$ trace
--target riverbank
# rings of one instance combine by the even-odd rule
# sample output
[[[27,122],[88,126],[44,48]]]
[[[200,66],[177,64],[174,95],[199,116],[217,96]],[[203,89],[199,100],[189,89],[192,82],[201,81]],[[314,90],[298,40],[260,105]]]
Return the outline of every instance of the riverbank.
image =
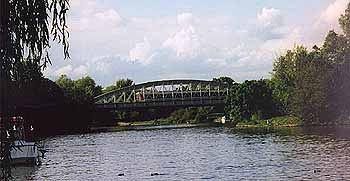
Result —
[[[143,122],[135,122],[127,123],[121,122],[120,124],[119,122],[117,126],[101,127],[96,127],[90,128],[90,131],[95,132],[108,132],[127,131],[137,131],[148,130],[167,129],[181,129],[186,128],[203,127],[207,127],[213,125],[209,123],[197,123],[173,124],[154,124],[154,121],[145,121]]]
[[[93,127],[89,129],[93,132],[107,132],[122,131],[143,130],[166,129],[170,129],[191,128],[197,127],[220,126],[230,126],[230,123],[223,124],[213,123],[215,122],[198,123],[195,121],[188,121],[187,123],[183,123],[177,124],[170,120],[166,119],[161,119],[157,120],[144,121],[124,122],[119,122],[116,126],[100,127]],[[238,123],[235,127],[240,129],[245,128],[279,128],[296,127],[300,127],[300,122],[297,118],[288,116],[282,117],[277,117],[265,120],[247,121],[243,121]]]
[[[238,128],[265,128],[269,127],[276,128],[293,127],[297,127],[301,126],[301,122],[298,118],[291,116],[283,116],[281,117],[277,117],[269,119],[263,120],[249,120],[240,122],[235,126]]]

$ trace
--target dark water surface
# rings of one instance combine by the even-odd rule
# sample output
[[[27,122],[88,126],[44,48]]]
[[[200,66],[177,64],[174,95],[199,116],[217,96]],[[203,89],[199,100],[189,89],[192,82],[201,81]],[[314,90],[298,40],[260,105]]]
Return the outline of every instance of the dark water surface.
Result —
[[[20,180],[156,180],[258,180],[345,180],[350,179],[350,129],[299,129],[295,128],[280,130],[246,130],[240,131],[228,128],[192,128],[190,129],[176,129],[116,132],[92,134],[61,136],[48,139],[44,141],[48,151],[42,165],[36,168],[22,167],[14,169],[14,178]],[[125,174],[119,177],[118,174]]]

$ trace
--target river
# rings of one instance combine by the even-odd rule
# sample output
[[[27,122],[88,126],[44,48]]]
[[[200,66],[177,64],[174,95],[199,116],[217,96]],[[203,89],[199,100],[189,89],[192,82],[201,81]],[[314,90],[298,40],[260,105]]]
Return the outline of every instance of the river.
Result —
[[[339,180],[350,179],[350,129],[308,129],[292,128],[277,130],[238,130],[220,127],[212,127],[208,128],[194,128],[114,132],[91,134],[60,136],[49,138],[43,141],[48,151],[41,166],[35,167],[18,167],[13,170],[14,180],[205,180],[256,180],[260,179],[267,180]]]

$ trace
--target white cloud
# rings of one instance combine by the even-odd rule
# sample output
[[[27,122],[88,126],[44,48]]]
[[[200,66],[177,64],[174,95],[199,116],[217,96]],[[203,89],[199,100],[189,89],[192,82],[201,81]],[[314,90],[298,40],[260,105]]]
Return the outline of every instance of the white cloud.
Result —
[[[277,54],[280,54],[288,49],[290,49],[296,46],[297,45],[305,44],[306,43],[302,41],[302,33],[300,28],[296,27],[295,28],[290,31],[289,31],[287,35],[279,39],[274,39],[266,41],[262,44],[261,45],[260,50],[273,52]]]
[[[61,68],[60,68],[54,72],[54,75],[58,77],[58,76],[63,75],[71,75],[71,74],[73,70],[73,66],[71,65],[67,65],[65,66]]]
[[[264,40],[279,39],[284,36],[287,32],[288,31],[286,27],[284,25],[283,16],[280,10],[279,9],[271,8],[263,8],[262,11],[257,14],[257,29],[256,36]]]
[[[80,65],[80,66],[76,68],[72,71],[72,75],[75,77],[82,77],[88,75],[88,70],[86,66],[84,65]]]
[[[95,14],[94,13],[94,17],[93,21],[97,21],[100,25],[104,25],[105,28],[106,26],[111,28],[115,28],[122,24],[122,20],[123,20],[117,11],[113,9],[109,9],[109,10],[103,12],[99,12]]]
[[[333,25],[337,24],[338,22],[338,18],[339,18],[341,14],[343,14],[349,2],[348,0],[336,0],[331,4],[322,12],[320,17],[320,21],[322,21],[328,24]]]
[[[72,13],[71,16],[71,23],[70,27],[75,31],[98,31],[114,29],[119,28],[123,23],[123,19],[118,12],[114,9],[106,7],[97,2],[97,0],[74,0],[71,4]]]
[[[274,28],[279,27],[282,25],[283,25],[283,20],[282,15],[280,10],[273,8],[263,8],[261,12],[257,14],[257,21],[259,24],[260,25],[264,27]]]
[[[130,60],[133,61],[140,61],[144,64],[149,64],[151,60],[152,50],[151,45],[147,38],[144,38],[144,41],[136,44],[134,48],[130,50],[129,55]]]
[[[180,26],[180,30],[178,31],[172,36],[165,41],[163,43],[163,47],[171,49],[175,51],[177,56],[179,57],[186,58],[192,58],[198,56],[200,53],[200,39],[193,24],[194,20],[193,15],[189,13],[182,13],[184,14],[179,14],[177,18],[178,25]]]
[[[324,40],[324,39],[329,31],[330,30],[340,31],[340,27],[338,21],[340,15],[344,13],[347,6],[348,0],[334,0],[333,2],[326,7],[323,11],[319,13],[314,23],[311,23],[309,27],[304,27],[304,33],[308,40],[308,42],[313,42],[313,44],[322,45]]]
[[[183,14],[179,14],[177,17],[177,21],[178,25],[182,27],[186,27],[193,26],[194,22],[194,18],[192,14],[190,13],[181,13]]]

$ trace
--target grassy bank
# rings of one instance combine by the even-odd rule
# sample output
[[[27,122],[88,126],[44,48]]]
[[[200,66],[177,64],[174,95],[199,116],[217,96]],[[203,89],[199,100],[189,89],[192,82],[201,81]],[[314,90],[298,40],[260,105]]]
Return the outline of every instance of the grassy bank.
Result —
[[[185,122],[178,122],[171,119],[156,119],[158,120],[143,121],[123,122],[119,122],[116,126],[104,127],[95,127],[90,130],[95,131],[118,131],[137,130],[160,129],[188,128],[195,127],[207,126],[212,125],[220,125],[219,123],[209,122],[200,122],[192,120]],[[281,128],[296,127],[300,126],[300,122],[297,118],[289,116],[282,117],[277,117],[265,120],[248,120],[239,122],[236,126],[237,129],[244,128]],[[229,123],[224,125],[230,125]]]
[[[194,121],[190,121],[186,123],[177,123],[170,120],[164,119],[160,119],[162,120],[141,121],[129,122],[119,122],[118,125],[114,126],[99,127],[95,127],[91,128],[92,133],[93,132],[108,132],[121,131],[142,130],[147,130],[166,129],[173,129],[186,128],[201,127],[205,127],[211,125],[208,123],[198,123]]]
[[[239,122],[236,126],[238,128],[263,128],[270,127],[277,128],[282,127],[280,128],[287,127],[296,127],[300,126],[300,121],[295,117],[288,116],[285,116],[281,117],[277,117],[265,120],[248,120]],[[159,126],[176,125],[183,125],[210,124],[210,122],[204,123],[199,123],[198,121],[192,120],[187,121],[186,123],[182,122],[177,122],[171,119],[156,119],[158,120],[143,121],[123,122],[119,122],[118,125],[114,126],[115,129],[119,129],[137,127]]]
[[[158,120],[142,121],[124,122],[119,122],[117,126],[122,127],[139,126],[155,126],[170,125],[183,124],[185,123],[177,123],[177,122],[170,119],[156,119]],[[193,120],[194,121],[188,121],[185,124],[196,124],[197,122]]]
[[[255,128],[274,127],[274,128],[285,127],[296,127],[300,126],[300,121],[298,118],[290,116],[284,116],[282,117],[277,117],[265,120],[248,120],[239,122],[236,126],[236,127],[241,128],[245,128],[249,127]]]

